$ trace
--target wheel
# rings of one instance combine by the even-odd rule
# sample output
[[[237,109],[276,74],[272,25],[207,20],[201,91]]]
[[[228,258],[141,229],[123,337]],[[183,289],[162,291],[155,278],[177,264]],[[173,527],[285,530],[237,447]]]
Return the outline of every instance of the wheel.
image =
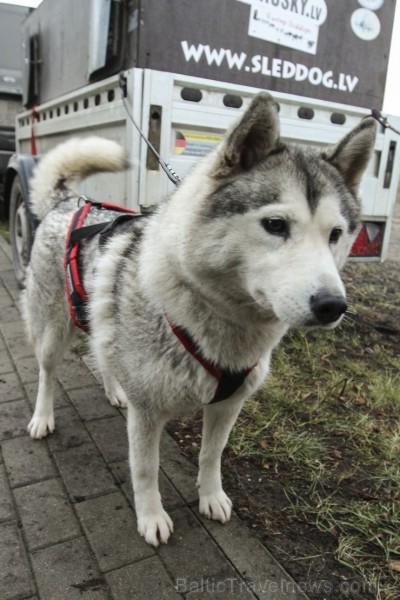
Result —
[[[17,175],[13,181],[10,198],[10,237],[14,272],[19,288],[23,287],[26,268],[29,262],[33,240],[33,230],[26,207],[21,185]]]

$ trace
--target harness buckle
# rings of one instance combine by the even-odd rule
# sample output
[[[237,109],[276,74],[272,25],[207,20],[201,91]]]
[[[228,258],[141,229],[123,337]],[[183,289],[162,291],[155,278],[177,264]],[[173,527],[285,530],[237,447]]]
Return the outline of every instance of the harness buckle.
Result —
[[[82,195],[78,197],[77,204],[78,208],[80,208],[86,204],[89,203],[93,204],[91,203],[93,202],[86,197],[87,196]]]

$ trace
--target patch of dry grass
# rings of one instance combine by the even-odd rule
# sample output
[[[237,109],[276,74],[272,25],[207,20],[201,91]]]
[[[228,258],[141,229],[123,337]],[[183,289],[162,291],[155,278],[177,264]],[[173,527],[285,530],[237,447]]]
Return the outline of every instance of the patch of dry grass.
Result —
[[[257,461],[261,468],[266,466],[276,473],[285,472],[285,488],[292,512],[299,519],[310,523],[323,532],[328,532],[336,538],[336,559],[362,577],[375,591],[376,599],[393,600],[400,597],[400,374],[400,294],[399,281],[383,278],[383,265],[350,265],[347,274],[355,314],[337,330],[326,333],[293,332],[275,352],[271,375],[261,392],[247,403],[231,436],[230,451],[234,456]]]

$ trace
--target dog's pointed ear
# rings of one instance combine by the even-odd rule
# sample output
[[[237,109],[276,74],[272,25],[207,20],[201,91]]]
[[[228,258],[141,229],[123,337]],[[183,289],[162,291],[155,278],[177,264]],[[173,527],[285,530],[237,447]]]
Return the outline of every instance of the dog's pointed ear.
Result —
[[[224,178],[244,170],[249,170],[268,156],[275,147],[279,139],[279,123],[276,103],[270,94],[263,92],[256,96],[240,120],[226,136],[221,146],[218,162],[211,175],[216,178]]]
[[[349,190],[356,196],[358,195],[358,190],[361,179],[371,157],[375,141],[377,126],[373,117],[366,118],[343,138],[337,145],[324,151],[321,156],[333,165],[340,171]]]

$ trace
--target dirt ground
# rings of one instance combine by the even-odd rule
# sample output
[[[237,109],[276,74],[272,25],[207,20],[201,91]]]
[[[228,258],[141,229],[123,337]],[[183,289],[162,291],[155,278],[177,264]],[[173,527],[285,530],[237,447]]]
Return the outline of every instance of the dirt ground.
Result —
[[[278,466],[263,461],[257,453],[246,456],[232,444],[226,449],[223,460],[223,474],[225,490],[233,500],[235,510],[313,600],[322,600],[392,598],[400,598],[400,581],[397,593],[382,595],[370,586],[356,570],[337,560],[338,533],[333,526],[330,531],[324,531],[303,511],[295,510],[288,489],[288,483],[296,488],[296,494],[307,497],[310,487],[302,471],[298,472],[297,465],[281,459]],[[372,368],[377,367],[372,349],[379,348],[379,356],[383,356],[383,362],[392,365],[392,377],[397,377],[396,369],[400,356],[400,263],[375,264],[371,263],[351,263],[345,268],[344,277],[350,303],[357,309],[351,320],[351,335],[359,339],[355,346],[346,344],[346,335],[341,333],[343,325],[335,331],[337,348],[341,353],[340,360],[359,362],[361,347],[364,362],[359,365],[366,372],[359,375],[368,379],[368,360]],[[180,443],[182,453],[196,461],[201,439],[201,414],[192,419],[172,423],[167,427]],[[346,438],[339,432],[333,432],[330,440],[332,453],[343,472],[350,467],[354,456],[350,453],[346,456]],[[340,492],[343,502],[361,498],[367,502],[372,495],[371,488],[357,480],[356,484],[350,480],[347,486],[340,486]],[[291,361],[297,360],[289,339],[287,358]],[[262,440],[267,446],[274,443],[273,436]],[[326,494],[325,501],[330,497],[329,485],[322,490]],[[318,423],[312,424],[314,433],[318,433]],[[363,404],[364,400],[357,396],[356,402]],[[321,439],[327,432],[320,430]],[[323,493],[320,502],[324,502]]]

